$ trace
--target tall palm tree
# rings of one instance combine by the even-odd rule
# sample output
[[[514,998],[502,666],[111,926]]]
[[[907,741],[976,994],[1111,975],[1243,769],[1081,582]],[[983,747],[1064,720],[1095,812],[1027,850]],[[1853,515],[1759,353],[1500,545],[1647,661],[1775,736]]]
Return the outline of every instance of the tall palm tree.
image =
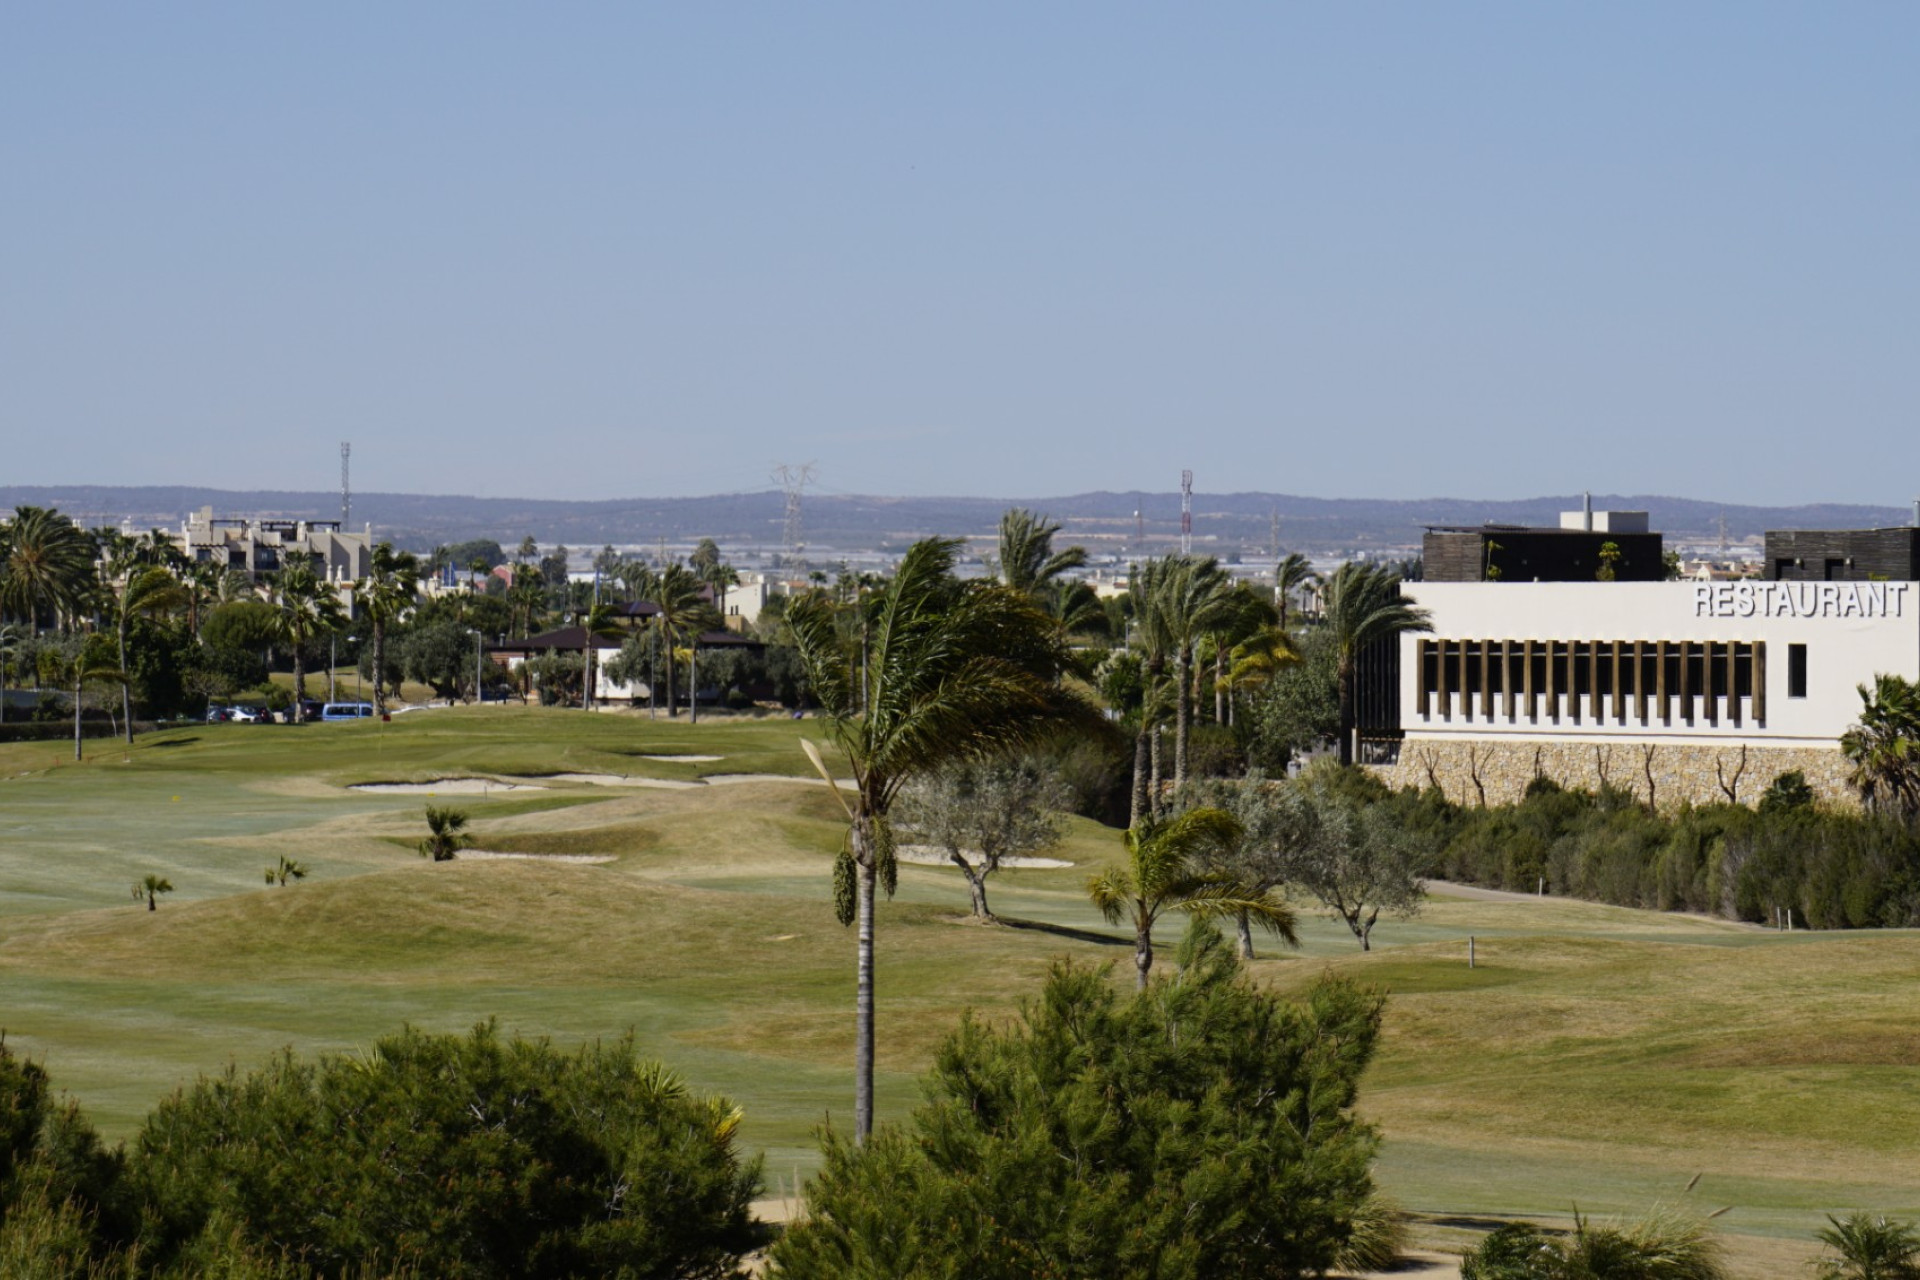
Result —
[[[1427,611],[1409,603],[1402,595],[1399,577],[1389,569],[1349,560],[1326,579],[1323,597],[1323,622],[1336,654],[1339,716],[1339,760],[1342,765],[1352,764],[1356,720],[1354,674],[1359,655],[1375,642],[1407,632],[1427,631],[1432,627]]]
[[[1298,552],[1291,552],[1276,564],[1275,577],[1275,606],[1277,610],[1279,625],[1284,629],[1289,626],[1292,598],[1299,588],[1315,581],[1318,577],[1306,556]]]
[[[999,527],[998,550],[998,576],[1005,585],[1031,595],[1043,595],[1067,571],[1084,566],[1088,554],[1083,547],[1071,546],[1056,553],[1052,547],[1053,538],[1062,529],[1059,524],[1028,509],[1012,508],[1003,513]]]
[[[1912,822],[1920,813],[1920,687],[1898,675],[1876,674],[1873,688],[1857,687],[1863,703],[1859,721],[1840,738],[1840,748],[1852,767],[1849,780],[1868,809],[1896,814]]]
[[[418,559],[410,553],[395,551],[390,543],[383,542],[373,549],[367,577],[356,584],[356,603],[364,608],[373,628],[373,687],[376,712],[384,715],[386,709],[383,692],[387,630],[414,602],[418,581]]]
[[[715,615],[703,592],[703,585],[690,569],[678,564],[671,564],[661,570],[649,572],[640,582],[641,598],[657,610],[652,623],[659,631],[666,658],[666,686],[669,718],[677,713],[675,698],[675,646],[681,640],[691,636],[697,646],[697,633],[713,625]]]
[[[583,709],[591,710],[593,706],[598,651],[594,642],[599,639],[616,639],[626,633],[620,623],[618,610],[612,604],[598,603],[580,613],[580,622],[583,633]]]
[[[519,629],[519,635],[524,638],[533,634],[536,619],[545,608],[546,584],[537,570],[524,564],[515,565],[507,596]]]
[[[128,671],[128,643],[131,624],[136,617],[154,617],[184,606],[188,597],[187,590],[168,569],[161,567],[140,568],[134,561],[124,563],[124,576],[115,594],[119,670]],[[125,742],[131,745],[133,738],[129,680],[121,681]]]
[[[62,653],[49,649],[42,650],[40,658],[44,675],[63,688],[70,689],[73,712],[74,760],[79,763],[83,758],[82,716],[84,688],[89,684],[126,682],[126,674],[114,662],[106,637],[98,633],[91,633],[79,639],[68,652]]]
[[[1097,712],[1059,683],[1069,656],[1057,630],[1024,593],[989,581],[961,581],[951,573],[959,539],[929,539],[916,543],[874,599],[869,633],[851,637],[838,624],[834,602],[824,592],[802,597],[788,612],[788,624],[852,786],[850,798],[834,787],[850,821],[849,842],[835,866],[836,905],[843,923],[857,923],[856,1076],[855,1139],[863,1143],[873,1124],[874,894],[877,883],[892,892],[895,870],[889,811],[903,786],[947,763],[991,756],[1030,746],[1069,726],[1098,724]],[[822,775],[831,775],[808,744]]]
[[[346,615],[333,586],[319,578],[310,561],[300,560],[290,564],[280,572],[273,586],[271,602],[276,611],[280,636],[287,644],[292,654],[294,683],[294,716],[296,724],[304,720],[303,702],[305,698],[305,655],[307,646],[319,637],[341,630],[345,626]]]
[[[96,589],[95,569],[96,545],[93,538],[55,509],[21,505],[5,528],[5,560],[0,566],[0,609],[19,618],[33,629],[44,616],[58,626],[79,616]]]
[[[1238,918],[1242,913],[1291,945],[1298,945],[1293,910],[1271,890],[1253,889],[1219,865],[1242,837],[1240,825],[1232,815],[1218,808],[1200,807],[1162,822],[1147,818],[1125,832],[1127,861],[1087,880],[1088,896],[1110,924],[1130,923],[1135,931],[1136,984],[1144,990],[1153,962],[1152,927],[1169,910],[1204,918]]]
[[[0,623],[0,723],[4,723],[6,706],[7,671],[9,666],[17,657],[20,651],[20,644],[23,637],[20,629],[8,624]]]
[[[1230,616],[1234,607],[1231,578],[1213,557],[1169,556],[1155,567],[1142,606],[1144,628],[1154,635],[1173,662],[1175,687],[1175,736],[1174,779],[1176,788],[1186,783],[1189,727],[1192,717],[1192,666],[1196,642]]]

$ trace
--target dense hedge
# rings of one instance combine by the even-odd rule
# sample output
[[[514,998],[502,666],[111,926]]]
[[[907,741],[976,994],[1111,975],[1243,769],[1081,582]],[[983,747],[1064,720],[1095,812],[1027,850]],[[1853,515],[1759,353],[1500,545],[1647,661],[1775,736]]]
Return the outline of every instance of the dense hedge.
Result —
[[[562,1053],[546,1043],[502,1039],[485,1025],[466,1037],[407,1032],[381,1040],[367,1054],[306,1061],[286,1054],[257,1071],[206,1079],[160,1104],[125,1151],[104,1149],[74,1108],[49,1101],[45,1072],[0,1048],[0,1273],[8,1276],[241,1277],[278,1280],[371,1276],[713,1278],[738,1276],[741,1257],[762,1239],[748,1212],[760,1168],[733,1150],[737,1114],[723,1101],[692,1096],[659,1066],[637,1059],[629,1042]]]
[[[1818,808],[1797,773],[1777,779],[1757,808],[1720,804],[1654,815],[1626,791],[1583,792],[1563,789],[1546,779],[1536,780],[1518,804],[1485,808],[1455,807],[1434,791],[1396,796],[1409,822],[1428,832],[1435,854],[1434,873],[1457,881],[1533,893],[1544,879],[1548,892],[1627,906],[1696,912],[1772,924],[1791,909],[1795,922],[1821,929],[1920,926],[1920,835],[1896,818]]]

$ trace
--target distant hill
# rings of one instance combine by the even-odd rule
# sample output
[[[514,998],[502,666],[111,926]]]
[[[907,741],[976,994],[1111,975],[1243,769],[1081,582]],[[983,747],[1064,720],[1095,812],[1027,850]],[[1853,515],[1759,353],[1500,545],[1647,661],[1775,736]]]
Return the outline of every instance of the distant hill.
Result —
[[[529,534],[544,545],[641,545],[712,537],[723,545],[778,545],[782,535],[785,499],[776,491],[682,498],[579,501],[378,493],[353,496],[352,523],[371,522],[378,534],[415,549],[480,537],[512,543]],[[1030,506],[1060,520],[1070,537],[1096,550],[1134,550],[1137,511],[1148,548],[1163,548],[1178,536],[1179,495],[1136,491],[1039,498],[911,497],[808,495],[803,502],[804,540],[811,547],[845,550],[897,547],[930,534],[988,537],[1007,506]],[[1277,516],[1280,546],[1318,552],[1416,545],[1426,524],[1556,524],[1559,512],[1579,508],[1579,495],[1500,500],[1440,498],[1419,500],[1325,499],[1251,492],[1194,494],[1195,543],[1218,552],[1265,550]],[[0,486],[0,509],[23,504],[54,506],[89,525],[133,523],[139,528],[177,525],[189,510],[211,505],[218,514],[337,520],[340,500],[335,492],[233,491],[187,487]],[[1677,497],[1606,494],[1593,498],[1596,509],[1648,510],[1655,527],[1673,538],[1717,538],[1720,518],[1735,541],[1772,529],[1884,527],[1910,522],[1906,508],[1832,504],[1785,507],[1738,506]]]

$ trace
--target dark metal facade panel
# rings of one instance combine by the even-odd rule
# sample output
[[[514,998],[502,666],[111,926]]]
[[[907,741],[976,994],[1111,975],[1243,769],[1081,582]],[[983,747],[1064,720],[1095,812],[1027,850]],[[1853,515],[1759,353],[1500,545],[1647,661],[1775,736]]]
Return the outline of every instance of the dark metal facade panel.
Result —
[[[1603,564],[1601,549],[1611,542],[1621,554],[1614,567],[1616,581],[1661,581],[1666,577],[1662,533],[1612,533],[1595,531],[1488,527],[1483,529],[1432,529],[1423,538],[1423,575],[1429,582],[1476,582],[1490,579],[1505,582],[1597,581]]]
[[[1769,531],[1765,536],[1765,576],[1771,580],[1800,581],[1920,581],[1920,528],[1901,527],[1869,530],[1805,530]]]

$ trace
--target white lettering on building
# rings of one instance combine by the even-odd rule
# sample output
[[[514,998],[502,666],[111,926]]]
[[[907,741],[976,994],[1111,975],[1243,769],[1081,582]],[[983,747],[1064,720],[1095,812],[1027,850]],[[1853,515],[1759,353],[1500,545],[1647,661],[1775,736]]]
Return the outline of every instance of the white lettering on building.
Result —
[[[1694,588],[1695,617],[1711,618],[1786,617],[1903,618],[1906,593],[1912,584],[1891,582],[1829,582],[1807,583],[1746,581],[1723,583],[1697,583]]]

